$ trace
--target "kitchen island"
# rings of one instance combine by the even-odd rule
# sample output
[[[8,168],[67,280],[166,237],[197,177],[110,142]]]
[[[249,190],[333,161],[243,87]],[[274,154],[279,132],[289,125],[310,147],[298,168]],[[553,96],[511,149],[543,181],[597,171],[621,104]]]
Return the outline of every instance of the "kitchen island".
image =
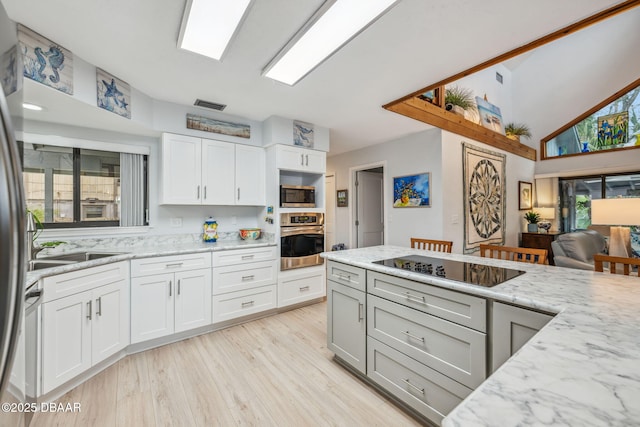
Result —
[[[637,425],[640,421],[640,406],[637,398],[640,394],[640,329],[637,325],[640,314],[640,280],[636,278],[548,266],[520,263],[455,254],[436,253],[395,246],[379,246],[368,248],[323,253],[325,259],[356,267],[495,301],[548,313],[556,313],[555,317],[514,355],[470,393],[442,422],[442,426],[502,426],[541,425],[608,426]],[[410,254],[419,255],[524,270],[524,274],[493,287],[487,288],[388,267],[372,262]]]

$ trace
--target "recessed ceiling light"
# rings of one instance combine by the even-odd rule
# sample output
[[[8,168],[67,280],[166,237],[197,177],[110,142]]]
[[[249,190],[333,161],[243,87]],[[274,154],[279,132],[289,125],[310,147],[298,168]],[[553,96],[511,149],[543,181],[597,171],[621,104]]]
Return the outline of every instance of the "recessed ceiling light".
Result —
[[[35,104],[27,103],[23,103],[23,108],[26,109],[36,111],[42,111],[43,109],[44,108],[40,106]]]
[[[215,59],[220,60],[243,18],[252,0],[188,0],[186,4],[177,47]]]
[[[359,33],[395,4],[399,0],[335,0],[326,2],[294,37],[269,64],[263,72],[265,76],[287,84],[293,85]]]

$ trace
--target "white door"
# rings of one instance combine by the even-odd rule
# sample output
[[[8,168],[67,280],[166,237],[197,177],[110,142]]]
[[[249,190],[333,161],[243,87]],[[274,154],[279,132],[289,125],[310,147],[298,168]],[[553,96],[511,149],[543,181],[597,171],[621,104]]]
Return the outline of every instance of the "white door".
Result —
[[[325,186],[326,196],[325,205],[326,209],[325,216],[325,251],[330,251],[332,246],[335,244],[335,222],[336,200],[336,196],[335,175],[328,175],[325,179]]]
[[[264,150],[260,147],[255,147],[237,144],[235,161],[236,205],[261,206],[265,206],[265,183],[266,179],[265,164],[265,155]]]
[[[92,307],[91,290],[42,304],[42,335],[43,339],[42,360],[43,371],[42,376],[43,394],[50,391],[91,367],[91,325],[93,313]]]
[[[135,278],[131,279],[131,343],[136,343],[168,335],[174,333],[174,273]]]
[[[187,136],[164,134],[162,144],[162,178],[163,182],[162,199],[163,203],[184,204],[201,204],[202,197],[201,178],[201,139]]]
[[[235,205],[235,144],[226,142],[217,141],[202,139],[202,203],[209,205]]]
[[[199,269],[199,270],[177,273],[175,275],[175,332],[180,332],[202,326],[208,325],[212,323],[212,280],[211,269]]]
[[[93,306],[94,312],[92,326],[92,364],[94,365],[121,350],[129,344],[129,299],[127,281],[122,279],[121,281],[95,289],[93,292]]]
[[[383,244],[384,225],[383,216],[383,173],[363,171],[356,171],[357,215],[356,225],[357,229],[357,247],[365,247],[379,245]]]

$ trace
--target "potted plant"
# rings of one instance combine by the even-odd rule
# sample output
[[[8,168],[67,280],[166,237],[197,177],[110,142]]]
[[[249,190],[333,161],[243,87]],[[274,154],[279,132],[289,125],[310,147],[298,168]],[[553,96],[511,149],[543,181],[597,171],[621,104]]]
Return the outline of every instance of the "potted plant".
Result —
[[[512,122],[505,125],[505,133],[508,138],[518,141],[520,141],[520,137],[531,138],[531,133],[529,128],[526,124],[520,123],[514,123]]]
[[[451,111],[457,114],[464,115],[464,111],[475,111],[477,107],[475,103],[472,90],[467,88],[460,87],[456,85],[445,89],[445,108],[447,111]]]
[[[537,232],[538,230],[538,225],[537,225],[540,220],[540,214],[534,211],[528,211],[523,217],[527,220],[528,224],[527,228],[528,232]]]

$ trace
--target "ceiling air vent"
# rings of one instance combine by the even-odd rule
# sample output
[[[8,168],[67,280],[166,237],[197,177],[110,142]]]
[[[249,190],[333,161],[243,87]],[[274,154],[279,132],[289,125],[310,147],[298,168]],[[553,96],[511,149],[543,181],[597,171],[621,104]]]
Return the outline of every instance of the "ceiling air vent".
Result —
[[[196,106],[207,108],[215,110],[222,111],[226,108],[226,105],[213,102],[206,101],[199,99],[197,99],[194,104]]]

